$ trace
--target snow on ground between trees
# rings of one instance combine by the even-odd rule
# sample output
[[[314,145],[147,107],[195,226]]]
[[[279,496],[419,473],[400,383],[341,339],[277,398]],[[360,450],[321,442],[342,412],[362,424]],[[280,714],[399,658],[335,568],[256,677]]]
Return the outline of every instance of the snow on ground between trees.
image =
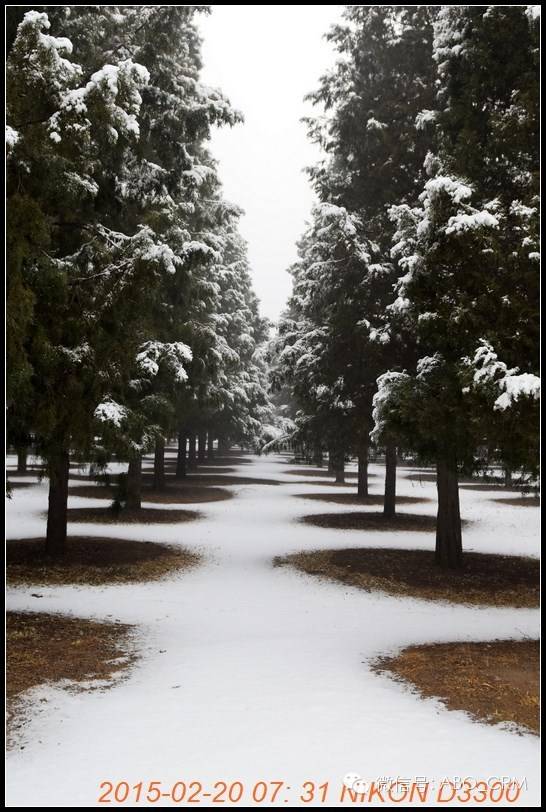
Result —
[[[158,582],[116,586],[40,588],[41,599],[32,598],[33,587],[9,589],[9,609],[56,612],[136,624],[141,660],[127,681],[108,692],[71,695],[56,687],[39,688],[39,712],[24,732],[23,749],[9,753],[9,805],[26,805],[39,796],[43,805],[95,805],[101,780],[238,780],[283,779],[296,785],[311,777],[338,782],[350,771],[372,778],[383,776],[511,776],[528,780],[520,804],[535,804],[538,798],[538,745],[535,737],[472,722],[465,713],[446,711],[437,701],[417,699],[408,688],[372,673],[369,663],[411,644],[537,637],[539,616],[535,610],[478,608],[389,597],[324,582],[271,565],[274,556],[306,549],[376,546],[426,549],[434,543],[429,533],[361,533],[304,526],[295,520],[304,513],[324,511],[324,504],[289,498],[289,494],[317,491],[312,476],[305,486],[285,472],[286,460],[267,458],[236,468],[247,477],[279,479],[283,484],[276,488],[248,485],[233,487],[236,498],[203,506],[204,520],[183,525],[72,525],[71,533],[176,543],[205,554],[206,561],[196,570]],[[538,552],[538,511],[492,502],[498,491],[461,491],[463,517],[470,520],[464,536],[466,550],[536,556]],[[8,506],[9,536],[36,536],[45,531],[46,482],[14,492]],[[404,506],[404,511],[435,514],[435,484],[410,482],[400,471],[398,485],[400,494],[429,497],[433,501]],[[383,468],[374,465],[371,492],[381,492]],[[89,506],[93,500],[70,497],[71,506]],[[328,504],[328,510],[346,512],[349,506]]]

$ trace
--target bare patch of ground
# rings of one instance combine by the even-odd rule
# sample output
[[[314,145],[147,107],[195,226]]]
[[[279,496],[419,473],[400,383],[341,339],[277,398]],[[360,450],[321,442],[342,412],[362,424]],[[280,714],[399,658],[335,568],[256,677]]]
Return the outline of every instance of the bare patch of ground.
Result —
[[[11,476],[15,476],[18,478],[32,478],[38,481],[40,476],[44,476],[44,472],[40,469],[28,470],[24,472],[18,472],[14,469],[8,469],[6,473],[7,477]]]
[[[459,480],[459,488],[466,490],[489,490],[510,492],[511,491],[533,490],[529,485],[525,485],[515,482],[508,486],[500,478],[482,477],[461,477]],[[425,471],[421,473],[412,473],[406,476],[405,478],[418,483],[427,482],[436,482],[436,473]]]
[[[443,570],[437,566],[433,551],[374,548],[349,549],[302,552],[275,559],[275,565],[290,565],[309,574],[321,576],[369,591],[378,590],[392,595],[472,605],[535,607],[539,605],[540,566],[537,559],[489,554],[464,553],[464,568],[460,571]]]
[[[313,514],[302,516],[299,521],[315,526],[333,529],[345,529],[383,531],[427,532],[436,531],[436,516],[397,512],[393,517],[386,516],[383,512],[356,512]]]
[[[204,460],[196,462],[199,467],[204,466],[233,466],[253,463],[250,458],[231,456],[227,456],[215,457],[212,459],[207,458]],[[176,459],[171,458],[166,460],[167,463],[176,465]]]
[[[313,481],[303,479],[299,480],[287,481],[282,482],[281,484],[290,485],[312,485],[315,487],[320,487],[324,486],[331,487],[340,488],[356,487],[356,481],[347,481],[340,483],[335,482],[333,479],[321,479],[317,477],[312,480]]]
[[[232,485],[278,485],[282,483],[278,480],[261,478],[256,478],[237,476],[210,474],[191,473],[186,477],[187,481],[193,484],[214,485],[223,485],[227,486]]]
[[[236,468],[232,467],[214,466],[210,466],[206,464],[200,464],[199,466],[188,468],[186,476],[189,475],[202,472],[207,473],[211,472],[216,475],[231,474],[235,472]],[[170,465],[165,467],[168,474],[174,474],[177,465]],[[148,470],[153,472],[153,466]],[[183,477],[182,479],[179,481],[183,481]]]
[[[138,510],[123,509],[118,512],[111,507],[99,507],[95,508],[68,508],[67,514],[69,522],[118,523],[122,524],[133,523],[151,524],[162,523],[179,523],[193,521],[201,517],[198,512],[179,509],[161,509],[144,507]]]
[[[451,710],[464,710],[477,720],[491,724],[510,722],[538,734],[539,730],[539,641],[505,641],[431,644],[407,647],[398,656],[383,658],[374,665],[374,670],[411,684],[421,696],[438,698]]]
[[[156,490],[145,488],[142,494],[143,501],[147,502],[167,504],[187,504],[219,501],[232,498],[233,494],[228,490],[217,487],[203,487],[179,484],[177,480],[176,484],[169,483],[164,490]],[[113,500],[115,496],[115,487],[86,485],[69,487],[70,496]]]
[[[327,469],[313,468],[301,468],[287,469],[282,473],[298,476],[309,477],[334,478],[335,474]],[[346,471],[344,475],[345,479],[352,478],[356,478],[358,475],[356,471]],[[368,476],[372,477],[376,475],[369,473]]]
[[[508,498],[498,498],[491,500],[499,504],[520,507],[540,507],[540,498],[533,496],[518,496],[520,497]]]
[[[22,695],[29,689],[43,684],[68,680],[73,683],[72,688],[83,690],[87,687],[79,684],[99,680],[101,688],[107,687],[136,659],[130,644],[130,635],[133,627],[121,623],[101,622],[46,613],[8,612],[6,616],[7,668],[6,680],[8,739],[8,746],[15,746],[17,733],[23,726],[29,708]]]
[[[185,549],[157,543],[110,538],[78,537],[68,537],[64,555],[57,557],[48,556],[45,551],[45,540],[41,538],[10,540],[6,542],[7,584],[27,583],[48,585],[61,584],[94,584],[137,582],[157,579],[174,571],[190,569],[201,561],[198,555]]]
[[[356,492],[348,493],[320,493],[307,493],[294,494],[293,496],[314,501],[321,501],[342,504],[381,505],[383,505],[384,497],[382,494],[376,495],[369,495],[365,497],[358,496]],[[421,503],[432,501],[426,497],[407,496],[397,496],[396,503],[400,505]]]

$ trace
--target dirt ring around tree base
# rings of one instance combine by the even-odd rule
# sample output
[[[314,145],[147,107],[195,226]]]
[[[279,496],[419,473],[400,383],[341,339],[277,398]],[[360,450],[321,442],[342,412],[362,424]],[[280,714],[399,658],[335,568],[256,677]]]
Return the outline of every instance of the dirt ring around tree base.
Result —
[[[519,507],[540,507],[540,497],[536,496],[521,496],[510,498],[497,498],[490,500],[498,504]]]
[[[381,494],[362,497],[355,493],[320,493],[303,493],[293,494],[294,497],[315,501],[321,501],[342,504],[369,505],[383,505],[385,497]],[[396,505],[415,504],[433,501],[427,497],[407,496],[397,496],[396,501]]]
[[[517,725],[520,732],[539,733],[539,641],[529,640],[521,641],[510,640],[504,641],[437,643],[406,647],[395,656],[381,658],[371,665],[378,674],[385,674],[410,687],[421,697],[437,699],[450,710],[465,710],[473,719],[490,724],[503,724]]]
[[[201,556],[186,549],[159,543],[100,537],[68,536],[65,553],[58,557],[48,556],[45,551],[45,540],[41,538],[10,540],[6,542],[7,581],[9,585],[26,583],[47,585],[62,584],[98,584],[148,581],[155,580],[175,571],[189,570],[199,564]]]
[[[7,703],[7,747],[15,747],[18,743],[19,735],[27,720],[37,708],[33,707],[33,700],[24,696],[25,692],[38,686],[68,680],[70,690],[92,690],[96,687],[109,687],[125,676],[136,657],[131,639],[134,627],[122,623],[91,620],[57,614],[25,612],[6,612],[7,671],[6,687]]]
[[[540,565],[538,559],[515,556],[473,553],[464,553],[464,567],[461,571],[443,570],[435,563],[434,551],[378,548],[351,548],[338,550],[325,549],[291,554],[274,560],[276,566],[289,565],[307,574],[323,577],[368,591],[380,591],[394,596],[471,605],[504,606],[519,608],[533,608],[539,606],[540,580]]]
[[[346,513],[331,513],[311,514],[300,517],[298,521],[311,525],[331,529],[363,530],[378,531],[432,532],[436,530],[436,517],[429,515],[397,512],[394,516],[390,517],[381,512],[370,511],[364,512],[355,511]]]
[[[296,476],[329,479],[334,483],[335,477],[335,473],[330,471],[326,468],[322,469],[318,468],[296,468],[290,469],[290,468],[283,471],[282,473]],[[344,478],[353,480],[358,478],[358,473],[355,471],[344,471]],[[370,472],[368,474],[368,479],[377,477],[377,474]],[[341,485],[346,483],[337,483]]]
[[[192,521],[201,518],[200,512],[181,509],[167,509],[143,507],[138,510],[123,509],[118,512],[108,505],[108,507],[68,508],[67,513],[68,522],[89,523],[138,524],[154,524],[163,523],[174,524]]]
[[[226,489],[218,487],[209,487],[193,485],[174,485],[170,484],[162,490],[156,490],[144,488],[142,494],[142,501],[147,503],[172,504],[188,504],[212,502],[233,498],[234,494]],[[71,486],[69,490],[69,496],[114,500],[116,491],[115,487],[95,485]]]
[[[24,482],[9,480],[11,479],[6,479],[6,484],[7,492],[21,490],[26,489],[32,487],[39,482],[32,482],[24,481]]]

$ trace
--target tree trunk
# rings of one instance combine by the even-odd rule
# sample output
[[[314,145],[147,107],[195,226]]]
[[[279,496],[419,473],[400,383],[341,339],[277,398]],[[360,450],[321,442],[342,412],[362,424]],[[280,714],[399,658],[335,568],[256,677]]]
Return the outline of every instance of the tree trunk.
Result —
[[[68,451],[63,450],[52,457],[49,461],[49,475],[50,479],[46,537],[46,554],[54,556],[61,556],[65,551],[67,532],[67,512],[69,469],[69,456]]]
[[[335,467],[335,453],[333,448],[329,446],[328,453],[328,472],[330,473],[334,473]]]
[[[456,462],[452,460],[440,460],[437,464],[437,479],[438,507],[436,537],[436,561],[443,569],[460,569],[462,565],[462,537],[459,498],[458,479]]]
[[[220,454],[226,454],[229,450],[229,446],[228,441],[224,438],[219,438],[218,443],[218,450]]]
[[[318,467],[323,467],[323,452],[322,447],[320,443],[316,443],[314,447],[313,459],[313,463]]]
[[[198,436],[198,461],[203,463],[206,459],[206,432],[200,432]]]
[[[214,458],[214,437],[211,431],[209,431],[208,434],[208,442],[207,455],[209,460],[213,460]]]
[[[357,493],[359,497],[367,497],[369,493],[368,486],[368,455],[369,447],[367,442],[363,441],[360,445],[358,453],[358,478]]]
[[[194,432],[189,433],[188,452],[188,466],[191,470],[196,467],[196,436]]]
[[[164,460],[165,443],[164,438],[158,438],[155,445],[154,464],[154,471],[153,486],[155,490],[163,490],[165,487],[165,458]]]
[[[512,471],[511,469],[507,467],[504,472],[504,486],[509,489],[512,485]]]
[[[178,443],[177,462],[175,479],[183,479],[186,475],[186,446],[187,438],[185,432],[181,430],[178,435]]]
[[[385,451],[385,479],[384,502],[384,516],[393,517],[396,511],[396,483],[397,461],[397,448],[392,444],[387,444]]]
[[[142,458],[139,454],[137,457],[133,458],[129,461],[127,476],[127,498],[126,505],[129,510],[140,510],[141,506],[142,492]]]
[[[345,468],[344,451],[336,450],[334,456],[334,463],[335,483],[345,483]]]
[[[21,446],[17,448],[17,473],[26,473],[27,469],[27,454],[28,450],[26,446]]]

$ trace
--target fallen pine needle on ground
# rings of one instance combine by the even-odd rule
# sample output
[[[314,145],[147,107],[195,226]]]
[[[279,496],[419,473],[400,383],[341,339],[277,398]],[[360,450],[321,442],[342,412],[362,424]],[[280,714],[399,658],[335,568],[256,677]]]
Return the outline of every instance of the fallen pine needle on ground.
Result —
[[[23,725],[28,702],[23,701],[25,692],[37,686],[66,680],[72,683],[71,688],[77,690],[93,689],[86,683],[100,680],[100,687],[107,687],[134,662],[136,655],[132,650],[130,637],[133,627],[127,624],[91,620],[54,614],[25,612],[8,612],[6,616],[7,663],[6,684],[7,708],[7,746],[15,746],[18,731]]]
[[[468,712],[473,718],[490,724],[511,723],[535,733],[539,733],[539,641],[510,641],[447,643],[413,646],[403,649],[397,656],[381,658],[374,666],[374,670],[391,675],[413,685],[421,696],[438,698],[451,710],[462,710]]]

